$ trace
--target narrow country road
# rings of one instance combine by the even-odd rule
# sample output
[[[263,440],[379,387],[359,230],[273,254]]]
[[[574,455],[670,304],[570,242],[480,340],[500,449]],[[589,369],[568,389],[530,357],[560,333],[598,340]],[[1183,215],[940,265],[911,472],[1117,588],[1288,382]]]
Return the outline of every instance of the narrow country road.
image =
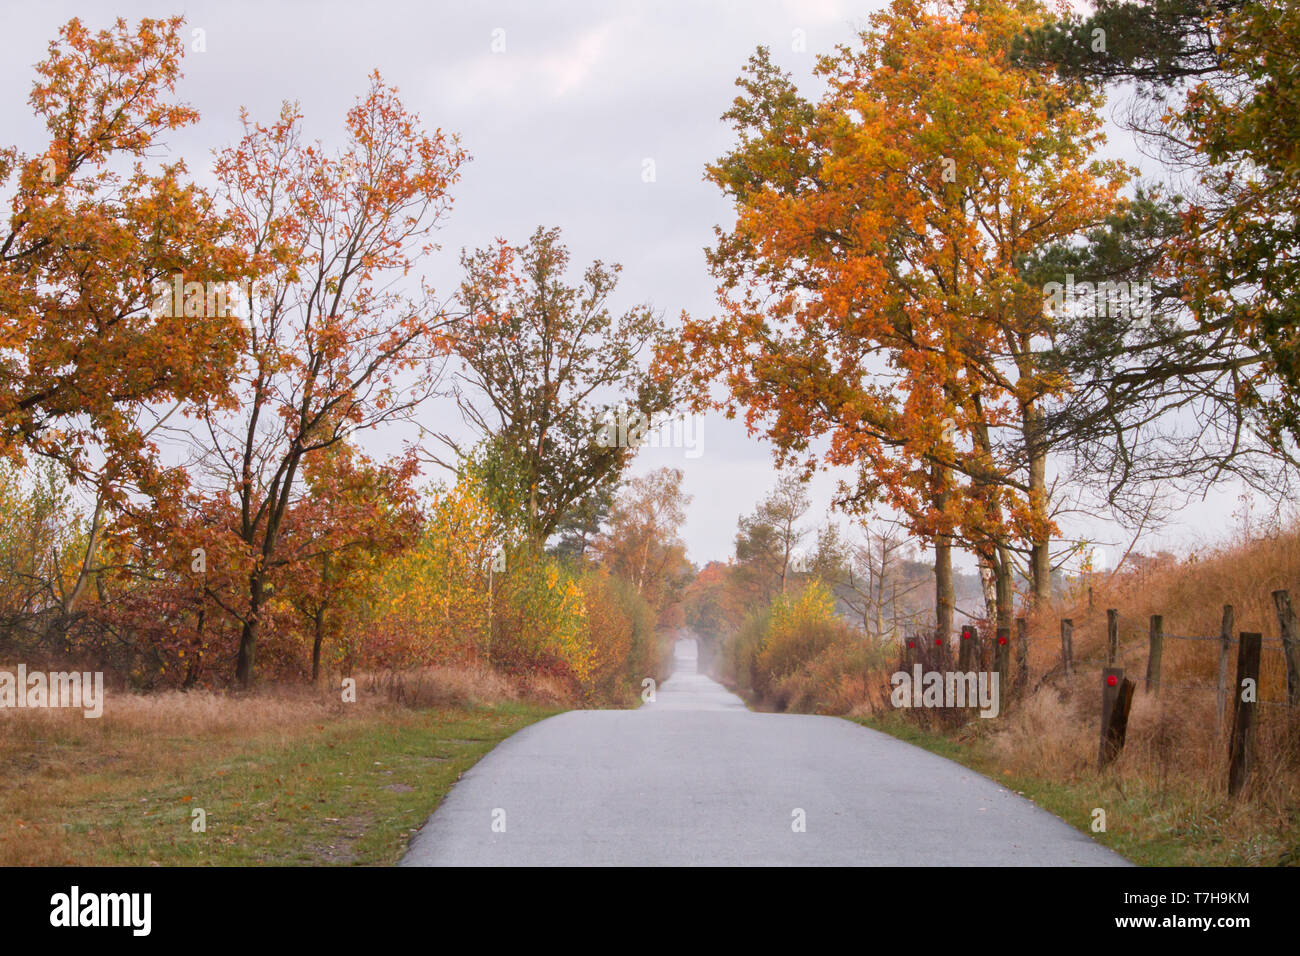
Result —
[[[636,710],[572,711],[541,721],[505,740],[465,774],[414,839],[402,865],[1125,865],[1126,861],[1027,800],[959,765],[841,718],[755,713],[715,681],[696,673],[694,640],[677,645],[676,673],[659,688],[656,701]]]

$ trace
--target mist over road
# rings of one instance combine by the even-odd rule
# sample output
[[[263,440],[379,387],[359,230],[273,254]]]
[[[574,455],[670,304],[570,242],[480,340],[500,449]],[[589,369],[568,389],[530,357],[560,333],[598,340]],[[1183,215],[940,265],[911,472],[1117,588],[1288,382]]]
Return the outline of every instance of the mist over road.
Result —
[[[688,638],[677,644],[675,674],[658,688],[656,700],[636,710],[574,710],[536,723],[504,741],[463,776],[412,842],[403,865],[1127,865],[1123,859],[1029,801],[962,766],[846,720],[820,716],[754,713],[716,682],[696,672],[696,642]]]

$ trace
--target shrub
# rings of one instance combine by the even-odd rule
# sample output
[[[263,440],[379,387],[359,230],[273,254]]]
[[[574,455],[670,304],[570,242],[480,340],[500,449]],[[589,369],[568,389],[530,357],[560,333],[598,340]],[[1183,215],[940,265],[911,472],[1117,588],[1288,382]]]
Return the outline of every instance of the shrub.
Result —
[[[834,600],[825,585],[814,580],[794,596],[778,595],[772,603],[769,627],[756,661],[760,692],[797,670],[822,652],[847,630],[834,616]]]
[[[509,571],[501,575],[495,597],[492,630],[488,646],[489,662],[509,673],[537,670],[561,674],[581,685],[590,680],[594,658],[585,623],[584,595],[576,579],[551,557],[522,550],[515,555]]]
[[[721,657],[724,667],[723,679],[732,684],[744,695],[752,694],[756,689],[758,675],[757,658],[767,634],[770,620],[769,608],[761,608],[749,614],[726,643]]]
[[[600,569],[589,573],[580,580],[586,603],[585,625],[588,642],[594,651],[591,673],[584,689],[589,700],[602,702],[623,703],[632,700],[645,677],[660,679],[664,674],[664,662],[661,644],[656,631],[653,610],[631,583]]]

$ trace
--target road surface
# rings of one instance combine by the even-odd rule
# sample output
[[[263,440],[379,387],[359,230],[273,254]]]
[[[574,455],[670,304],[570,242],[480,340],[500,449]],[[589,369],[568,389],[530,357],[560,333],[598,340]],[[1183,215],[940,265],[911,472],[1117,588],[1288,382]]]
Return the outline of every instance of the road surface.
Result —
[[[1124,860],[1029,801],[962,766],[846,720],[820,716],[754,713],[716,682],[695,672],[695,642],[679,641],[675,674],[658,688],[655,701],[634,710],[574,710],[531,725],[501,743],[462,777],[413,841],[401,865],[1051,865],[1126,865]]]

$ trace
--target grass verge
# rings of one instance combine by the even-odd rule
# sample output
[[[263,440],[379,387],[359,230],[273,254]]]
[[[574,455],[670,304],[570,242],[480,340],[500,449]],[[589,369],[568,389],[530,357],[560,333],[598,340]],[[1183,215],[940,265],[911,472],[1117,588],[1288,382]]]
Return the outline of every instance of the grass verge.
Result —
[[[177,694],[168,699],[121,704],[96,721],[64,712],[8,712],[0,722],[0,865],[386,865],[399,860],[410,838],[462,773],[505,737],[560,708],[516,701],[417,710],[375,702],[346,705],[315,700],[242,700]],[[204,811],[206,832],[194,832],[198,810]]]

